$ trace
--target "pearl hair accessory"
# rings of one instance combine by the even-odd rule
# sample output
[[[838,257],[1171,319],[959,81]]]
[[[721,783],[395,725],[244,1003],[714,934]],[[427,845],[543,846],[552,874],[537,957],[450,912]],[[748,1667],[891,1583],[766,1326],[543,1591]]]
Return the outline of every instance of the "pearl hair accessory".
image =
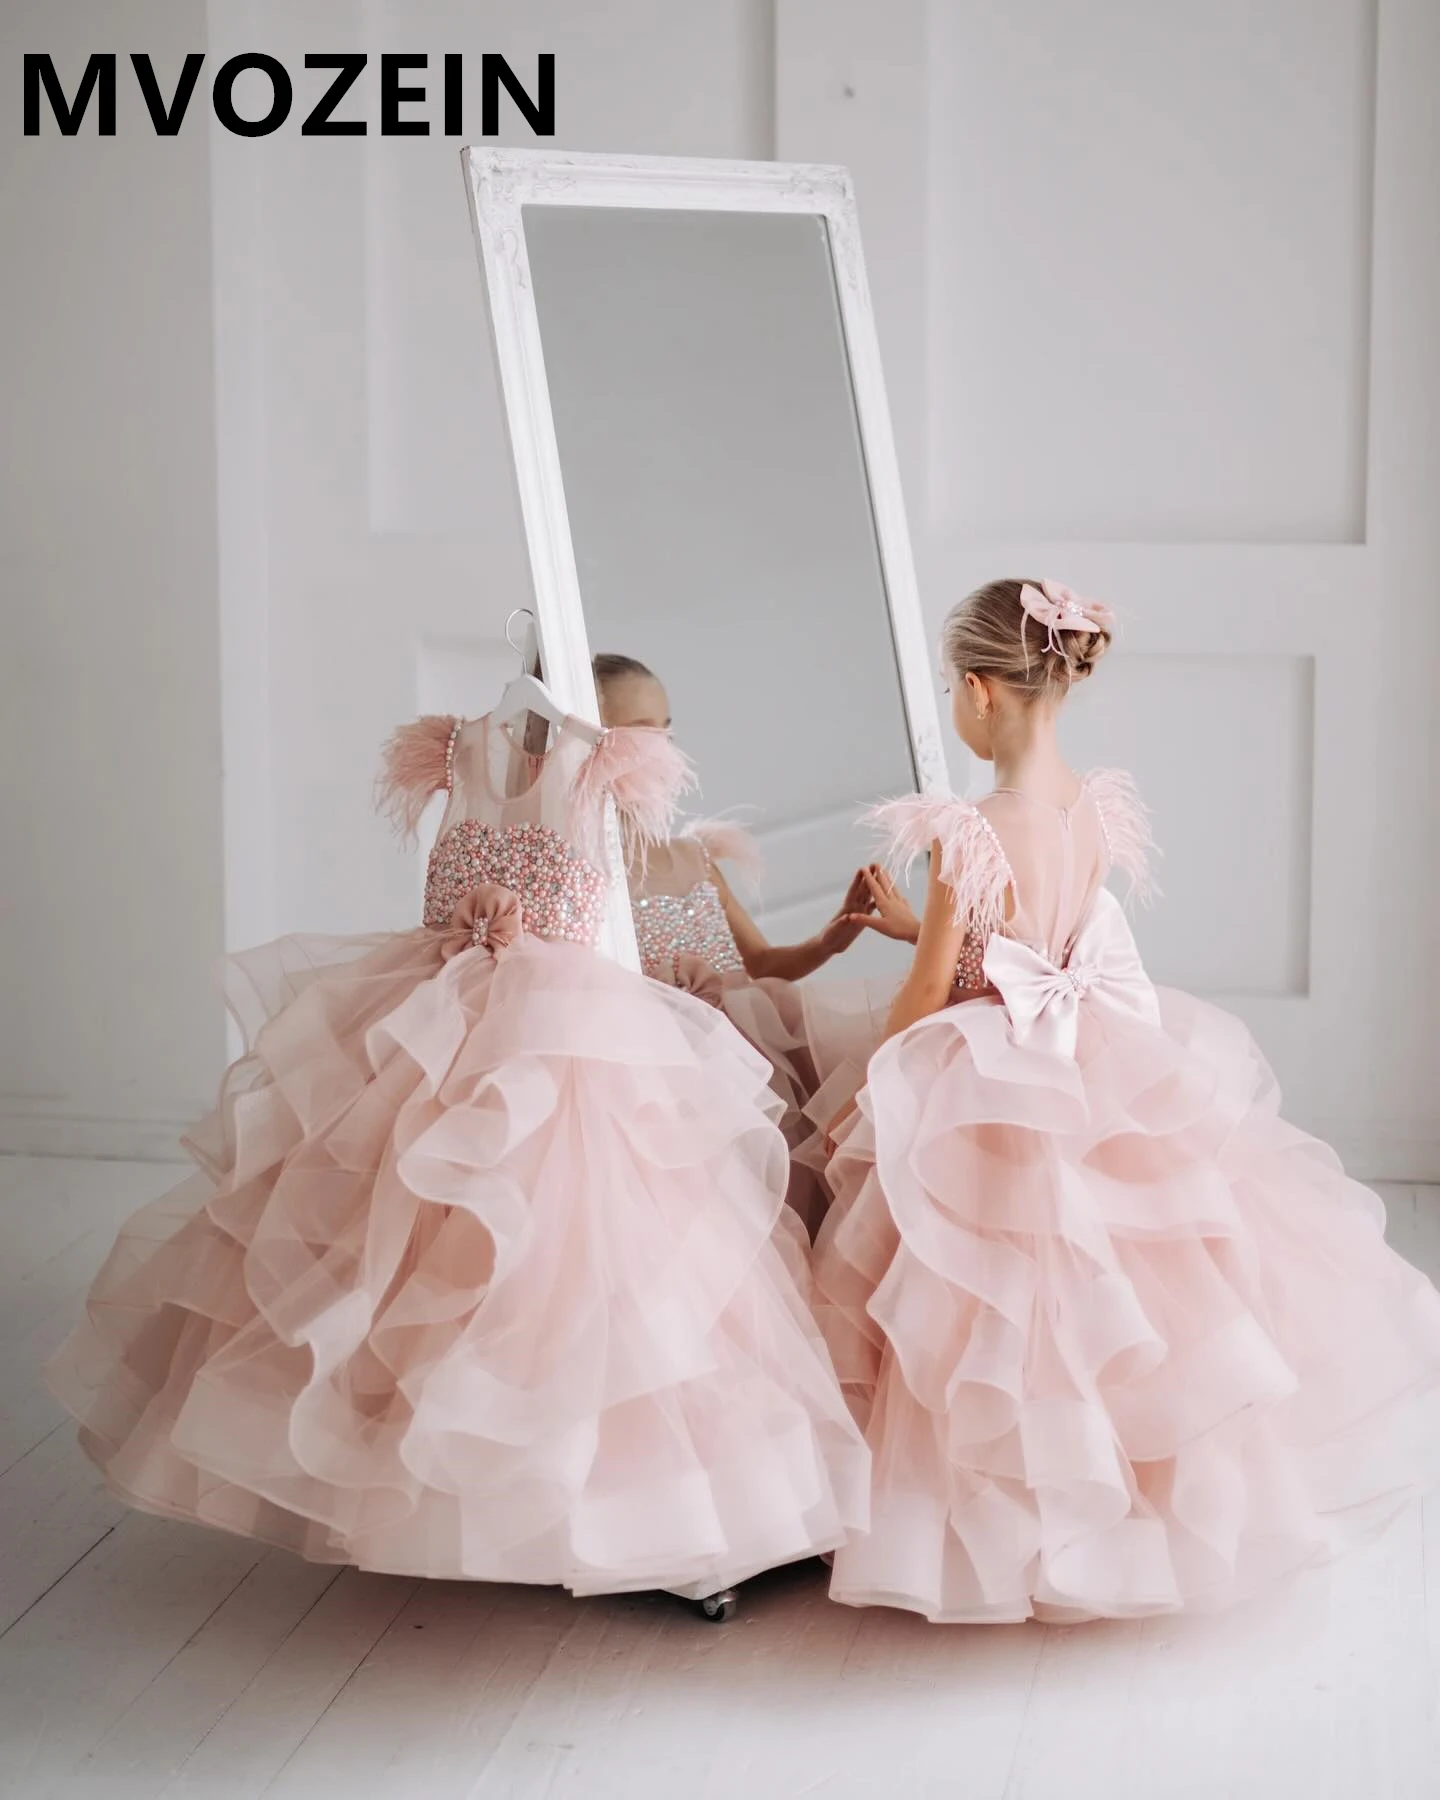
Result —
[[[1047,629],[1046,648],[1062,653],[1059,634],[1065,632],[1097,632],[1111,630],[1114,622],[1113,611],[1101,603],[1084,600],[1072,590],[1056,582],[1044,581],[1039,587],[1026,583],[1021,587],[1020,600],[1025,613]]]

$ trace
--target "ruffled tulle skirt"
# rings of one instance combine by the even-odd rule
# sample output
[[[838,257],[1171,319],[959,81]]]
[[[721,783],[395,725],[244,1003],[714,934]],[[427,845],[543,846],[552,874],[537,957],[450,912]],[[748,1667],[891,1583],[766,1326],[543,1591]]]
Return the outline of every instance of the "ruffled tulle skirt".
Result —
[[[227,1074],[218,1108],[188,1142],[199,1172],[127,1224],[91,1292],[85,1319],[49,1365],[48,1378],[114,1493],[134,1505],[261,1538],[317,1559],[422,1576],[564,1584],[579,1593],[657,1587],[700,1596],[766,1567],[831,1549],[866,1519],[868,1458],[808,1309],[801,1237],[783,1202],[788,1170],[767,1068],[715,1009],[621,969],[586,948],[524,937],[494,957],[481,947],[444,961],[439,935],[423,931],[365,939],[284,941],[231,963],[231,997],[252,1047]]]
[[[893,977],[861,979],[813,976],[800,983],[738,974],[720,978],[719,1003],[744,1037],[771,1064],[771,1088],[783,1106],[779,1121],[791,1155],[788,1203],[813,1240],[830,1205],[826,1127],[863,1085],[868,1061],[880,1043],[897,983]]]
[[[779,1104],[778,1121],[791,1157],[786,1199],[791,1211],[812,1239],[830,1202],[821,1167],[800,1153],[812,1132],[807,1110],[821,1084],[808,1032],[803,986],[773,978],[753,979],[739,972],[721,977],[717,985],[718,1004],[743,1037],[769,1064],[771,1089]]]
[[[808,980],[800,989],[804,1037],[810,1056],[816,1082],[804,1105],[805,1129],[794,1134],[791,1159],[817,1172],[824,1181],[828,1205],[829,1124],[852,1103],[866,1082],[869,1062],[882,1042],[899,982],[893,976],[827,977]]]
[[[871,1528],[837,1552],[831,1593],[842,1602],[904,1606],[939,1622],[1123,1616],[1223,1607],[1377,1529],[1440,1473],[1440,1300],[1428,1281],[1386,1246],[1380,1200],[1345,1176],[1332,1152],[1281,1120],[1274,1079],[1239,1021],[1186,995],[1161,990],[1161,1028],[1083,1006],[1075,1061],[1015,1044],[1002,1006],[980,999],[949,1008],[889,1042],[873,1060],[858,1111],[828,1168],[835,1199],[816,1248],[817,1314],[874,1455]]]

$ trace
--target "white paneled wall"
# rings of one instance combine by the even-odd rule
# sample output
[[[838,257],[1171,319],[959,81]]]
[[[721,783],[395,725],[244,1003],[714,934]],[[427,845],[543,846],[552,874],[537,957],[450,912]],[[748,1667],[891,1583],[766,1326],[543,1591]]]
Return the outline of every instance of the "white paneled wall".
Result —
[[[556,52],[559,144],[573,148],[838,160],[853,167],[926,606],[932,622],[974,581],[1001,570],[1058,573],[1122,611],[1122,654],[1074,708],[1076,758],[1133,764],[1155,807],[1169,897],[1141,926],[1159,973],[1233,1001],[1258,1030],[1302,1121],[1337,1139],[1364,1173],[1440,1176],[1433,1070],[1440,1066],[1431,898],[1437,875],[1434,568],[1440,565],[1440,246],[1434,228],[1440,14],[1431,0],[1093,0],[886,0],[730,0],[664,8],[648,0],[305,0],[84,0],[62,10],[14,0],[0,27],[10,62],[41,41],[73,60],[111,39],[170,53],[265,48],[298,70],[314,49],[502,50],[521,72]],[[210,966],[223,934],[238,945],[287,929],[364,929],[413,919],[415,871],[369,810],[377,744],[396,721],[499,667],[502,621],[527,584],[454,140],[238,140],[191,123],[173,146],[124,128],[117,139],[12,145],[5,219],[27,250],[4,269],[7,395],[4,588],[20,626],[3,666],[8,771],[26,756],[37,773],[4,789],[19,921],[0,955],[5,1005],[0,1144],[125,1151],[205,1103],[222,1051]]]
[[[1186,0],[1149,8],[1132,0],[1017,0],[1000,8],[973,0],[943,0],[927,9],[930,186],[928,512],[934,530],[971,541],[1176,543],[1346,543],[1364,541],[1376,0]]]
[[[10,89],[0,197],[0,833],[5,928],[0,940],[0,1148],[149,1153],[168,1146],[212,1081],[224,1046],[219,1006],[207,977],[221,946],[220,730],[208,168],[203,118],[180,145],[156,140],[133,79],[117,82],[117,135],[98,139],[92,119],[78,138],[21,136],[19,92],[22,53],[47,48],[71,86],[93,50],[144,48],[167,70],[206,38],[201,0],[120,0],[55,7],[42,0],[9,0],[0,11],[0,57]]]
[[[1129,766],[1145,794],[1163,794],[1171,817],[1203,821],[1200,829],[1164,831],[1163,856],[1156,869],[1161,901],[1139,922],[1153,979],[1233,1001],[1270,997],[1306,1000],[1312,992],[1311,921],[1313,911],[1314,657],[1276,652],[1130,652],[1117,655],[1100,680],[1073,695],[1067,727],[1072,753],[1085,766]]]
[[[849,162],[866,232],[928,617],[993,574],[1055,574],[1117,606],[1123,623],[1117,659],[1072,706],[1068,742],[1076,761],[1128,763],[1152,802],[1170,895],[1139,927],[1157,974],[1230,1004],[1250,1021],[1282,1079],[1292,1116],[1335,1141],[1362,1174],[1440,1175],[1440,999],[1429,898],[1438,880],[1433,676],[1440,654],[1433,576],[1439,553],[1440,245],[1433,227],[1440,13],[1428,0],[1199,0],[1162,7],[1061,0],[900,0],[884,14],[860,0],[778,0],[777,153]]]

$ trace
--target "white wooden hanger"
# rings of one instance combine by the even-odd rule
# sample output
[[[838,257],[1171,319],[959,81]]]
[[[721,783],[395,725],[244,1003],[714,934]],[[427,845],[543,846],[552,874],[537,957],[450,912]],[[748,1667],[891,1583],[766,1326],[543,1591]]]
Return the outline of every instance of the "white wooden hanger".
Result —
[[[495,723],[505,726],[524,714],[536,714],[557,727],[569,720],[573,729],[593,743],[599,741],[599,731],[566,713],[547,687],[530,669],[531,653],[523,643],[517,644],[512,635],[512,628],[517,618],[529,619],[533,628],[533,615],[525,608],[515,608],[508,617],[505,629],[506,640],[521,658],[522,672],[507,684],[491,716]]]

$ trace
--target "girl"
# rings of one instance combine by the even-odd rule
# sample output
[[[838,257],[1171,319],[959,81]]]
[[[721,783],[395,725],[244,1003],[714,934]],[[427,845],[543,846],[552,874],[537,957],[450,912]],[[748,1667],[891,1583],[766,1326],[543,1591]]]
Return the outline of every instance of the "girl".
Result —
[[[1150,985],[1119,904],[1101,885],[1113,867],[1143,891],[1149,832],[1129,779],[1111,770],[1074,775],[1056,747],[1056,716],[1073,682],[1089,677],[1110,641],[1110,613],[1057,585],[1003,580],[980,588],[950,613],[941,645],[958,736],[996,771],[995,791],[979,803],[924,796],[880,809],[902,860],[930,849],[929,895],[921,922],[890,892],[865,922],[917,946],[856,1107],[834,1123],[833,1204],[815,1251],[821,1323],[873,1452],[872,1528],[836,1553],[831,1593],[843,1602],[908,1607],[936,1621],[1060,1620],[1220,1607],[1380,1526],[1431,1478],[1440,1351],[1440,1297],[1384,1243],[1381,1202],[1345,1176],[1331,1151],[1280,1120],[1274,1079],[1240,1022],[1194,998]]]
[[[795,985],[855,942],[872,902],[866,871],[857,872],[835,916],[814,937],[795,945],[771,946],[733,892],[720,869],[722,859],[754,868],[758,861],[749,836],[732,825],[700,823],[658,845],[636,846],[630,860],[630,883],[637,940],[644,972],[654,979],[685,988],[722,1007],[743,1035],[766,1056],[773,1069],[772,1086],[785,1105],[783,1127],[793,1152],[814,1134],[803,1113],[819,1085],[804,997]],[[659,680],[645,665],[626,655],[600,654],[592,663],[602,719],[607,728],[670,730],[669,698]],[[814,1172],[797,1164],[792,1171],[790,1201],[810,1231],[815,1230],[826,1198]]]
[[[423,926],[356,939],[287,939],[232,961],[236,1006],[249,1012],[249,1052],[226,1075],[217,1109],[188,1141],[198,1172],[127,1225],[90,1293],[86,1316],[47,1372],[113,1492],[134,1506],[247,1534],[321,1560],[407,1575],[562,1584],[579,1593],[667,1587],[703,1601],[755,1570],[829,1549],[865,1518],[868,1460],[805,1302],[805,1253],[784,1203],[787,1161],[766,1065],[710,1006],[622,969],[596,951],[606,881],[597,850],[607,793],[637,841],[663,836],[689,770],[662,732],[561,726],[549,751],[531,755],[500,722],[432,717],[399,730],[389,747],[382,794],[408,833],[435,792],[447,802],[428,868]]]

